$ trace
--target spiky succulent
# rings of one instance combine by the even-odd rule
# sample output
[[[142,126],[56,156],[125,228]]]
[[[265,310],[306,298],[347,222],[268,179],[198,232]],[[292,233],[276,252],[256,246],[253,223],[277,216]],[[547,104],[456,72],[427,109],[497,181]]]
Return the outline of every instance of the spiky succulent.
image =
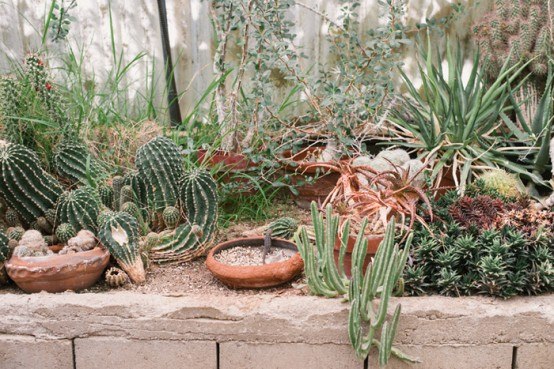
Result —
[[[0,232],[0,264],[1,264],[10,257],[9,256],[9,255],[11,251],[9,245],[9,238],[2,232]]]
[[[282,217],[272,222],[268,225],[268,229],[271,230],[271,237],[277,237],[281,238],[288,239],[292,238],[294,234],[298,229],[299,223],[296,219],[288,217]]]
[[[118,210],[120,205],[119,201],[122,187],[124,186],[124,178],[121,176],[115,176],[112,178],[112,182],[114,201],[114,205],[113,203],[114,210]]]
[[[70,223],[76,230],[87,229],[93,231],[95,231],[97,227],[97,216],[100,211],[101,203],[97,193],[95,190],[89,187],[81,187],[71,191],[64,192],[58,201],[56,209],[56,218],[59,223]]]
[[[111,267],[106,271],[105,276],[106,282],[109,286],[113,288],[117,288],[122,286],[126,284],[129,280],[128,276],[124,271],[120,269],[115,267]]]
[[[113,208],[114,196],[114,191],[112,187],[105,184],[98,186],[97,190],[101,201],[104,206],[109,208]]]
[[[51,175],[44,171],[40,165],[39,159],[35,152],[19,144],[13,144],[0,139],[0,193],[6,201],[19,215],[21,220],[28,225],[34,221],[39,217],[44,215],[46,211],[54,207],[58,199],[62,192],[62,187]]]
[[[482,184],[485,189],[498,191],[498,193],[507,198],[519,198],[522,194],[521,188],[522,186],[521,182],[516,175],[507,172],[501,169],[492,169],[494,170],[489,170],[483,173],[480,177]]]
[[[119,208],[121,211],[121,206],[126,203],[133,202],[134,204],[135,199],[134,192],[132,187],[128,185],[125,185],[121,187],[119,199]]]
[[[132,188],[134,196],[134,200],[140,208],[147,208],[148,206],[147,184],[137,171],[133,171],[126,174],[123,178],[123,186],[129,186]]]
[[[164,210],[162,214],[163,219],[165,224],[168,229],[172,229],[176,228],[179,223],[181,216],[180,212],[178,208],[171,206],[167,206]]]
[[[10,240],[14,240],[18,241],[21,240],[22,237],[25,232],[25,229],[21,227],[17,226],[18,227],[13,227],[8,229],[7,236]]]
[[[8,226],[13,227],[17,226],[19,223],[19,218],[17,213],[14,209],[10,208],[8,208],[5,213],[5,217],[6,223]]]
[[[55,170],[61,177],[69,180],[74,183],[78,182],[84,184],[95,185],[97,181],[105,177],[105,170],[97,159],[93,157],[86,145],[81,141],[74,139],[64,139],[57,147],[53,160]]]
[[[76,236],[76,232],[77,233],[75,229],[71,224],[67,223],[61,223],[56,229],[55,234],[60,243],[65,244],[66,244],[68,240]]]
[[[131,280],[135,283],[141,283],[145,281],[145,273],[139,250],[139,226],[137,220],[132,216],[124,212],[114,212],[106,215],[102,225],[98,233],[98,237],[100,241],[110,252],[124,271],[128,274]]]

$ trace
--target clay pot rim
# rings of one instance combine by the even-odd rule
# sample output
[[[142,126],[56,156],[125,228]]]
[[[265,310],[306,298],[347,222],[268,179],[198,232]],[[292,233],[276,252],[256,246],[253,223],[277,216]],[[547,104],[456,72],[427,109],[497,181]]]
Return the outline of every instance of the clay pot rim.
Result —
[[[293,242],[279,238],[272,238],[272,248],[274,247],[297,251],[291,257],[285,260],[278,262],[254,266],[250,265],[240,266],[242,265],[232,265],[223,263],[215,259],[215,255],[223,250],[239,246],[256,247],[262,247],[264,242],[264,237],[247,237],[243,238],[237,238],[219,244],[211,249],[206,259],[206,264],[210,264],[213,266],[224,266],[227,270],[241,272],[248,271],[253,273],[267,270],[268,268],[272,268],[291,263],[292,259],[296,257],[301,257],[296,246]],[[281,245],[275,245],[276,242]]]
[[[91,250],[79,252],[71,254],[63,254],[61,255],[57,253],[45,256],[33,256],[19,257],[15,255],[5,262],[8,273],[15,272],[19,270],[26,270],[32,273],[39,273],[43,274],[52,271],[60,272],[61,270],[68,269],[74,269],[80,264],[90,264],[95,263],[109,257],[110,255],[109,251],[101,246],[97,246]]]

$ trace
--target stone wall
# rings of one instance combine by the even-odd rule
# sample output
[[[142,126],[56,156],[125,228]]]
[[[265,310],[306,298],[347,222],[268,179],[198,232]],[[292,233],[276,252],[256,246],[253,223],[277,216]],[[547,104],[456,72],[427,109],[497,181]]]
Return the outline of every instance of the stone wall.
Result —
[[[357,360],[348,342],[346,320],[348,306],[337,300],[303,296],[243,295],[226,296],[200,295],[169,296],[140,294],[128,292],[113,292],[98,294],[0,294],[0,369],[39,368],[45,369],[98,368],[136,369],[149,368],[229,369],[240,368],[363,369],[367,363]],[[393,303],[401,302],[403,311],[395,345],[422,362],[411,366],[393,359],[387,368],[466,369],[512,368],[527,369],[550,369],[554,355],[554,294],[536,297],[524,297],[505,300],[472,297],[466,298],[427,297],[394,299]],[[374,358],[369,357],[369,368],[377,368]]]

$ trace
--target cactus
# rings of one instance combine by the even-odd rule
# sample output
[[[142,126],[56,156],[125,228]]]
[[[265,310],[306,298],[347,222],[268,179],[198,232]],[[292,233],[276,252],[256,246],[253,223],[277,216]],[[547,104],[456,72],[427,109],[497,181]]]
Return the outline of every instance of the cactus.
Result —
[[[55,225],[56,223],[56,210],[57,209],[53,208],[48,210],[45,212],[45,217],[48,221],[50,224]]]
[[[25,232],[25,231],[22,227],[16,226],[18,227],[13,227],[8,229],[7,235],[10,240],[14,240],[18,241],[21,240],[22,237]]]
[[[85,144],[77,140],[64,139],[58,146],[53,159],[55,171],[62,177],[69,180],[74,183],[78,182],[95,186],[98,180],[106,176],[104,169],[98,160],[92,156]]]
[[[61,223],[56,229],[55,234],[60,243],[65,244],[66,244],[68,240],[76,236],[76,231],[74,227],[70,224],[68,223]]]
[[[111,267],[106,271],[105,276],[106,283],[111,287],[114,288],[122,287],[124,285],[129,281],[129,277],[128,276],[124,271],[120,269],[115,267]]]
[[[134,200],[140,208],[147,208],[148,205],[147,188],[146,182],[144,180],[137,171],[135,171],[126,174],[123,178],[123,185],[127,186],[131,186],[134,194]]]
[[[492,169],[484,172],[480,177],[481,180],[485,189],[494,190],[498,192],[501,195],[507,198],[518,198],[523,194],[522,189],[523,185],[517,176],[513,174],[507,172],[501,169]]]
[[[277,237],[287,239],[291,239],[298,228],[299,224],[297,220],[289,217],[282,217],[272,222],[268,225],[268,229],[271,230],[271,237]]]
[[[19,224],[19,220],[17,212],[13,209],[12,208],[8,208],[6,211],[5,216],[6,224],[11,227],[14,227],[18,225]]]
[[[148,205],[156,211],[161,211],[168,206],[175,206],[177,202],[178,182],[183,173],[183,160],[181,152],[178,146],[174,144],[171,140],[162,136],[158,136],[141,147],[137,150],[135,162],[140,176],[144,179],[147,185],[148,201]]]
[[[53,230],[52,228],[52,224],[45,218],[47,217],[40,217],[36,219],[36,224],[39,231],[44,234],[51,234]]]
[[[29,224],[39,217],[44,215],[46,211],[54,207],[62,191],[60,184],[49,174],[41,168],[37,154],[21,145],[9,143],[5,141],[0,140],[0,194],[13,209],[15,209],[24,223]]]
[[[102,185],[98,187],[98,193],[101,201],[103,205],[111,209],[114,205],[114,191],[112,187],[107,185]]]
[[[2,232],[0,232],[0,264],[1,264],[10,257],[9,256],[11,250],[9,246],[9,238]]]
[[[401,149],[394,149],[392,150],[385,150],[381,151],[377,154],[376,158],[381,158],[397,166],[403,166],[406,162],[410,160],[410,156],[405,150]]]
[[[164,223],[168,229],[172,229],[176,228],[179,223],[181,217],[180,212],[178,208],[171,206],[169,206],[164,209],[162,215]]]
[[[212,176],[206,171],[196,169],[184,174],[179,191],[179,201],[187,216],[187,222],[177,227],[175,231],[168,235],[161,237],[159,244],[152,249],[152,259],[157,262],[175,262],[192,260],[204,253],[206,244],[215,229],[217,222],[218,207],[217,186]]]
[[[77,230],[85,229],[95,231],[97,227],[97,217],[100,210],[100,200],[96,191],[89,187],[83,187],[63,193],[58,202],[56,213],[57,221],[61,223],[69,223]]]
[[[98,233],[98,236],[101,242],[110,252],[124,271],[128,274],[131,280],[135,283],[141,283],[145,281],[145,273],[139,250],[139,226],[137,220],[132,216],[124,212],[116,212],[107,215]]]
[[[295,234],[295,241],[305,264],[305,271],[309,288],[312,293],[329,297],[346,296],[350,304],[348,325],[350,341],[359,357],[365,359],[373,345],[377,348],[379,356],[379,365],[385,366],[392,354],[406,361],[414,361],[392,346],[400,314],[400,305],[397,306],[391,319],[386,321],[389,301],[394,289],[398,284],[408,256],[411,237],[410,235],[402,252],[395,243],[395,225],[393,219],[388,225],[383,239],[375,257],[364,274],[364,261],[366,257],[368,242],[363,233],[368,223],[366,218],[362,223],[352,254],[352,278],[349,282],[344,273],[342,265],[350,232],[349,220],[343,224],[341,233],[339,233],[339,217],[332,214],[332,208],[329,204],[326,209],[325,220],[322,213],[318,212],[316,203],[312,202],[311,211],[315,235],[315,248],[311,243],[306,226],[302,227],[299,233]],[[339,267],[335,264],[333,253],[336,238],[341,240],[338,263]]]
[[[120,191],[119,204],[119,206],[118,204],[120,211],[122,206],[122,205],[129,202],[134,202],[135,200],[134,192],[132,187],[128,185],[123,185]]]
[[[114,198],[114,202],[113,206],[115,210],[118,210],[119,208],[120,203],[119,202],[121,190],[124,185],[124,178],[121,176],[114,176],[112,179],[113,194]]]

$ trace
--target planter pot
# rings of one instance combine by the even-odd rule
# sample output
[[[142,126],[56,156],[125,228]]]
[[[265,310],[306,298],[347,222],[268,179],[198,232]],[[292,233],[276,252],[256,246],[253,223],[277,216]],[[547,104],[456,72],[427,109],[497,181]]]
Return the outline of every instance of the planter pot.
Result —
[[[276,286],[287,282],[291,280],[301,272],[304,264],[298,252],[288,259],[283,261],[263,265],[251,266],[241,266],[225,264],[216,260],[214,256],[223,250],[239,246],[262,247],[264,243],[264,237],[253,237],[237,239],[222,243],[218,245],[209,252],[206,261],[206,265],[215,277],[228,286],[232,288],[263,288]],[[282,248],[297,251],[296,245],[286,240],[272,238],[272,247]]]
[[[209,154],[207,150],[202,149],[197,151],[197,156],[198,160],[201,164],[205,164],[210,168],[217,168],[218,170],[214,177],[224,183],[234,183],[238,185],[236,193],[244,195],[253,194],[255,191],[250,184],[249,179],[239,175],[255,168],[256,164],[251,161],[244,155],[231,152],[226,152],[219,150]]]
[[[370,262],[372,257],[374,257],[380,244],[384,236],[378,235],[367,236],[368,244],[366,257],[364,261],[363,267],[364,273],[367,268]],[[345,254],[344,256],[343,263],[344,271],[347,277],[351,277],[352,256],[352,252],[357,238],[353,236],[349,236]],[[335,262],[338,265],[339,254],[340,250],[340,245],[341,241],[338,237],[335,242],[334,250],[334,254]]]
[[[435,199],[439,199],[441,197],[449,191],[456,188],[456,186],[453,174],[452,169],[451,167],[444,171],[443,170],[442,176],[439,181],[438,188],[436,192]]]
[[[23,291],[30,293],[44,291],[52,293],[61,292],[68,290],[77,291],[90,287],[99,279],[108,264],[110,256],[108,250],[96,246],[93,250],[70,254],[61,255],[55,254],[42,257],[21,257],[13,256],[6,263],[6,269],[9,276]]]
[[[317,168],[314,162],[306,161],[305,158],[324,149],[320,147],[309,147],[293,155],[291,150],[285,151],[282,155],[283,166],[285,171],[292,174],[291,179],[292,185],[296,186],[298,194],[293,197],[297,205],[304,209],[309,209],[311,201],[321,202],[326,198],[336,185],[340,177],[340,173],[332,171],[324,172],[323,168]],[[305,183],[307,177],[314,177],[319,174],[319,177],[310,183]]]

